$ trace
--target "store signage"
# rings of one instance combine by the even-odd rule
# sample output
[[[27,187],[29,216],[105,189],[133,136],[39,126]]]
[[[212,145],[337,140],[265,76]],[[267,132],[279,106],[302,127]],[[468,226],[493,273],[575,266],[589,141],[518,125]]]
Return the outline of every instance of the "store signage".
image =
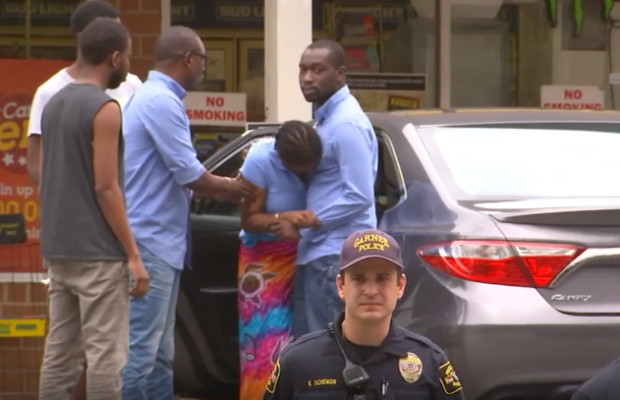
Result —
[[[250,29],[264,29],[264,0],[171,0],[171,16],[172,24],[178,24],[196,28],[217,29],[221,28]],[[64,26],[68,25],[70,16],[73,11],[82,1],[78,0],[31,0],[30,11],[31,23],[35,26],[43,26],[47,25]],[[22,0],[0,0],[0,19],[4,24],[17,25],[24,25],[26,14],[26,2]],[[386,4],[382,6],[383,29],[395,29],[401,21],[405,20],[405,7],[401,4]],[[313,29],[323,29],[323,4],[331,4],[325,0],[312,0],[312,23]]]
[[[31,0],[30,5],[30,16],[32,25],[51,25],[64,26],[68,24],[70,16],[73,11],[79,4],[80,0]],[[23,0],[0,0],[0,19],[3,23],[15,25],[24,25],[26,14],[26,2]]]
[[[379,73],[351,73],[347,75],[347,83],[352,93],[358,100],[365,111],[388,111],[418,109],[426,107],[426,96],[427,84],[425,75],[415,74]]]
[[[195,28],[207,28],[216,29],[223,28],[252,29],[263,29],[264,25],[264,0],[222,0],[218,1],[192,0],[171,0],[171,16],[172,24],[180,24]],[[321,29],[322,25],[322,1],[315,0],[312,5],[313,15],[313,29]]]
[[[231,20],[254,19],[261,19],[264,17],[263,13],[264,7],[261,5],[228,4],[228,3],[218,3],[216,6],[216,19],[223,20]]]
[[[173,24],[180,24],[196,28],[211,28],[264,29],[264,0],[171,0],[171,18]],[[406,1],[395,4],[384,4],[381,9],[383,29],[396,29],[400,23],[406,19]],[[313,29],[323,29],[323,5],[331,3],[326,0],[312,0],[312,23]],[[378,14],[379,7],[371,7],[376,10]],[[379,14],[374,16],[379,19]]]
[[[553,85],[543,85],[541,88],[541,105],[543,108],[564,109],[591,109],[600,110],[604,108],[604,92],[598,86],[575,86]]]
[[[198,92],[188,92],[185,98],[186,112],[191,125],[214,126],[245,126],[247,117],[246,102],[246,93]]]
[[[0,70],[8,79],[0,79],[0,281],[28,280],[37,279],[39,273],[43,273],[38,242],[40,230],[38,187],[29,177],[27,171],[27,136],[29,121],[30,106],[37,87],[60,69],[69,65],[70,61],[33,59],[0,59]],[[12,324],[8,329],[5,325],[4,331],[14,332]],[[0,327],[0,337],[4,328]]]
[[[9,337],[44,337],[46,334],[46,319],[0,319],[0,338]]]

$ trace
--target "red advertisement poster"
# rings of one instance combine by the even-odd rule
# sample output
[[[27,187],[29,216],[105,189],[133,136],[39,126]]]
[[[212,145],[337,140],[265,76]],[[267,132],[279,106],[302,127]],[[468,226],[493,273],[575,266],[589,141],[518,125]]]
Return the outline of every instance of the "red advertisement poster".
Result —
[[[7,273],[12,276],[22,273],[30,274],[42,271],[38,245],[39,233],[39,211],[38,188],[28,177],[26,164],[28,127],[30,106],[37,87],[60,69],[69,65],[69,61],[57,60],[0,59],[0,126],[0,215],[21,214],[25,222],[27,240],[26,244],[0,244],[0,280],[6,280]],[[0,226],[0,229],[11,229],[10,226]]]

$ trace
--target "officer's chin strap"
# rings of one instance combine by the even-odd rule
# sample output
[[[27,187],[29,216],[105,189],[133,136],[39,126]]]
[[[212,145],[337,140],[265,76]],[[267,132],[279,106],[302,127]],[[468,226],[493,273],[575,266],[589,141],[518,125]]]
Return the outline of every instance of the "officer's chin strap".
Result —
[[[334,338],[342,354],[345,361],[345,366],[342,372],[345,385],[351,389],[357,389],[369,380],[369,375],[362,366],[354,363],[349,359],[341,343],[338,333],[337,333],[333,322],[330,322],[327,326],[328,334]]]

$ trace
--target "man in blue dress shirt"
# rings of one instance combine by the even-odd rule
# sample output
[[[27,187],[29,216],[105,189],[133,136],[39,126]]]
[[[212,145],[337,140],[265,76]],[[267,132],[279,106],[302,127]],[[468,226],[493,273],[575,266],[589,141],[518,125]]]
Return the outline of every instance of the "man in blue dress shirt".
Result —
[[[334,284],[337,275],[340,250],[345,239],[354,232],[377,227],[374,200],[374,184],[378,162],[378,144],[372,125],[346,84],[345,53],[340,45],[330,40],[319,40],[308,46],[302,55],[299,66],[299,83],[306,101],[314,103],[316,127],[323,144],[323,156],[309,187],[307,195],[307,208],[315,213],[321,224],[320,229],[303,229],[298,251],[298,266],[296,270],[292,297],[293,311],[293,333],[296,338],[308,332],[323,329],[341,313],[343,306]]]
[[[203,43],[197,34],[189,28],[175,26],[162,33],[155,46],[155,68],[125,107],[123,125],[125,144],[125,181],[128,216],[142,259],[150,277],[150,289],[147,296],[130,301],[130,330],[128,362],[123,373],[123,399],[138,400],[174,399],[172,365],[174,354],[174,334],[175,314],[181,271],[187,263],[188,250],[189,208],[191,195],[206,196],[225,201],[240,201],[243,196],[252,195],[242,180],[210,175],[198,160],[191,141],[190,128],[183,101],[186,91],[195,88],[204,76],[207,57]]]

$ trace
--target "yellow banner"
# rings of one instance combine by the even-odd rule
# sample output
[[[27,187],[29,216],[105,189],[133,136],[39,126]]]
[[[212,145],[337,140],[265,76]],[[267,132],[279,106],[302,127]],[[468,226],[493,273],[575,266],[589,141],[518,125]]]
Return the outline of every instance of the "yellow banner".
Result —
[[[41,337],[45,336],[46,320],[44,319],[0,319],[0,338],[5,337]]]

